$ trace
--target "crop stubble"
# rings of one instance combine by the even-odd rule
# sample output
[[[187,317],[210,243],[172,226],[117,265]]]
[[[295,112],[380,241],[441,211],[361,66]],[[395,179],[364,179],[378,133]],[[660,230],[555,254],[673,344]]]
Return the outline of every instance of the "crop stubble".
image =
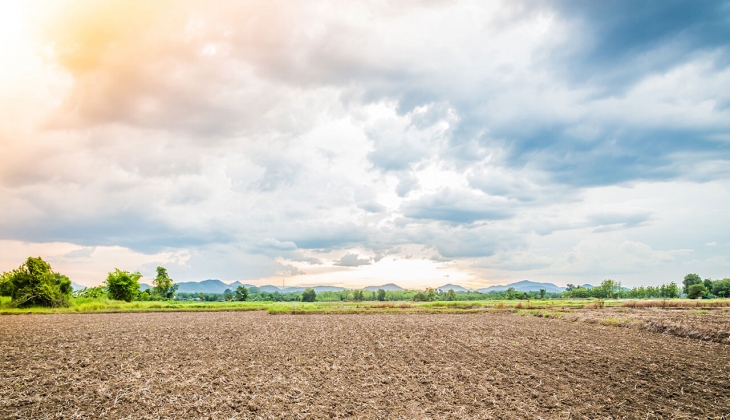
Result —
[[[269,315],[259,312],[160,313],[12,316],[0,317],[0,418],[319,418],[342,417],[371,418],[717,418],[730,417],[730,346],[632,329],[505,314],[373,315]]]

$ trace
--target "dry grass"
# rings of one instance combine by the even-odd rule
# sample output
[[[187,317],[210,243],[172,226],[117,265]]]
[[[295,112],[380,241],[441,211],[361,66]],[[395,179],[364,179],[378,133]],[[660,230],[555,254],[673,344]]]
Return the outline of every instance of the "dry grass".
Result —
[[[584,308],[587,309],[602,309],[604,306],[604,301],[600,300],[599,301],[593,302],[586,305],[585,306]]]
[[[677,299],[665,299],[663,300],[637,300],[625,301],[620,305],[624,307],[635,308],[705,308],[730,307],[730,300],[725,299],[719,300],[705,300],[699,299],[695,300]]]

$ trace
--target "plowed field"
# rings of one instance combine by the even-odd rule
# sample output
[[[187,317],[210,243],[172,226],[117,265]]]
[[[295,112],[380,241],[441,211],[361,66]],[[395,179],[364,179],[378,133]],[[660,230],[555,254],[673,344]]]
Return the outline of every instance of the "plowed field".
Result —
[[[269,315],[259,312],[164,313],[10,316],[0,317],[0,418],[266,418],[472,418],[495,419],[525,418],[576,419],[730,418],[730,345],[612,326],[496,313],[452,315]]]

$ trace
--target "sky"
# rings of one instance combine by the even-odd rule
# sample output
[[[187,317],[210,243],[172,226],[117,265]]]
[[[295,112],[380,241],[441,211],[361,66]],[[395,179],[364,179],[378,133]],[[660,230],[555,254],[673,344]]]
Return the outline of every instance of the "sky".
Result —
[[[148,284],[161,264],[176,282],[216,279],[257,284],[364,286],[391,283],[413,288],[451,283],[473,288],[524,280],[595,285],[608,278],[633,286],[679,282],[689,272],[709,279],[730,276],[730,1],[468,1],[422,0],[386,1],[172,0],[0,0],[0,272],[15,269],[29,256],[40,256],[79,285],[99,285],[114,268],[141,272]]]

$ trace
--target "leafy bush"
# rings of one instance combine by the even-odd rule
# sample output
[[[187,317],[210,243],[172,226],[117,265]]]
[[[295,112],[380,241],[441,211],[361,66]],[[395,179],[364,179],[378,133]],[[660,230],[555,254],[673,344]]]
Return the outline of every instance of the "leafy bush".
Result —
[[[96,299],[102,297],[106,294],[106,289],[102,286],[97,286],[89,288],[84,288],[73,292],[74,297],[79,298],[89,298]]]
[[[311,288],[307,288],[302,294],[301,299],[302,302],[314,302],[316,298],[316,294],[315,290]]]
[[[703,282],[700,276],[696,274],[692,273],[686,275],[683,280],[683,292],[688,295],[689,295],[691,286],[697,284],[702,284]]]
[[[37,258],[29,257],[24,264],[9,274],[10,289],[13,305],[19,307],[38,305],[52,307],[69,306],[69,299],[72,289],[69,277],[53,272],[50,265],[39,257]]]
[[[704,296],[708,293],[708,291],[705,286],[701,283],[696,283],[698,284],[693,284],[689,286],[688,291],[688,298],[693,299],[695,299]]]
[[[245,301],[247,300],[249,295],[249,291],[246,287],[241,285],[237,287],[235,294],[235,300],[238,301]]]
[[[422,292],[418,292],[413,296],[412,300],[415,301],[420,302],[425,301],[427,300],[426,295]]]
[[[142,276],[139,272],[131,273],[117,269],[114,271],[109,273],[105,283],[108,291],[109,297],[114,300],[121,300],[130,302],[136,298],[140,292],[139,280]]]
[[[726,278],[722,280],[717,280],[713,282],[713,287],[712,292],[716,295],[722,297],[730,297],[730,278]]]
[[[12,284],[10,279],[12,272],[5,272],[0,275],[0,296],[11,296],[12,292]]]

